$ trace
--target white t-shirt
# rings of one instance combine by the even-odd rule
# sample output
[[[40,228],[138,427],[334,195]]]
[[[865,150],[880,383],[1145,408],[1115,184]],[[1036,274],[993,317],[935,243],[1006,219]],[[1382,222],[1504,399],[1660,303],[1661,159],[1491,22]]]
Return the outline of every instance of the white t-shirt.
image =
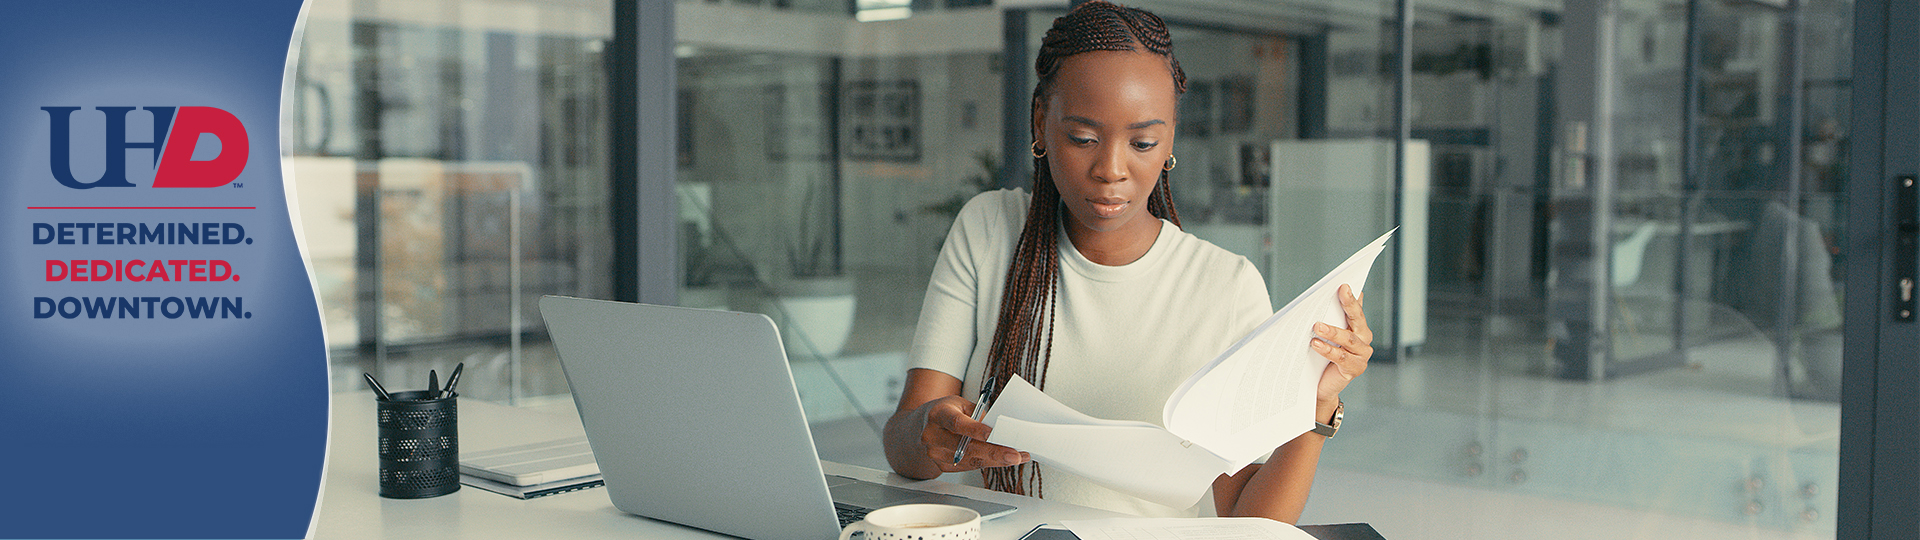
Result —
[[[1063,229],[1059,233],[1059,289],[1045,393],[1078,410],[1099,418],[1161,423],[1165,400],[1189,376],[1272,314],[1265,281],[1247,259],[1193,236],[1164,220],[1157,238],[1144,257],[1123,266],[1105,266],[1090,261],[1073,248]],[[961,396],[976,399],[999,314],[1005,281],[1031,196],[1018,189],[986,192],[975,197],[961,210],[942,247],[926,294],[909,359],[909,367],[938,370],[965,381]],[[1044,498],[1139,515],[1164,516],[1212,515],[1212,496],[1187,509],[1170,508],[1119,493],[1041,463]],[[978,472],[961,473],[957,480],[980,485]]]

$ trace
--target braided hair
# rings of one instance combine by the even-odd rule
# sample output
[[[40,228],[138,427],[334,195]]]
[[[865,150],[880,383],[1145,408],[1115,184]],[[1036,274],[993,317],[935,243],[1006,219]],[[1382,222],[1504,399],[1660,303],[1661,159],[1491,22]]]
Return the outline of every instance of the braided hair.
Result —
[[[1063,206],[1045,157],[1035,157],[1031,202],[1004,285],[1000,314],[987,359],[985,373],[995,394],[1016,374],[1044,390],[1051,345],[1059,271],[1057,231]],[[1035,63],[1037,82],[1031,103],[1036,112],[1052,94],[1055,79],[1065,59],[1084,52],[1142,50],[1167,58],[1177,96],[1186,90],[1186,77],[1172,53],[1170,36],[1163,20],[1144,10],[1093,0],[1078,6],[1056,20],[1044,38]],[[993,490],[1041,497],[1041,475],[1038,464],[1030,463],[1016,466],[982,469],[985,485]],[[1146,207],[1152,216],[1180,224],[1168,187],[1167,172],[1163,169]]]

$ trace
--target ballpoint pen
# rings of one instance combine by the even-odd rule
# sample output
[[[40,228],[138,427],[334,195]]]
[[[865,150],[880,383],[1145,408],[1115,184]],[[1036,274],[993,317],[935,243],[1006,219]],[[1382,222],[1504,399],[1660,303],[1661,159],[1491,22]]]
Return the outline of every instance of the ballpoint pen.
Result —
[[[370,373],[362,373],[369,386],[376,394],[379,399],[385,401],[391,401],[391,397]]]
[[[464,367],[464,362],[458,364],[448,378],[447,383],[442,392],[441,398],[454,395],[455,386],[460,378]]]
[[[971,416],[973,421],[978,422],[983,418],[987,407],[987,400],[992,391],[994,382],[990,377],[983,384],[977,401]],[[959,464],[969,443],[971,442],[971,438],[963,435],[955,451],[952,462],[955,466]]]
[[[436,371],[430,369],[429,374],[429,381],[427,387],[425,399],[438,399],[439,389],[438,380]]]

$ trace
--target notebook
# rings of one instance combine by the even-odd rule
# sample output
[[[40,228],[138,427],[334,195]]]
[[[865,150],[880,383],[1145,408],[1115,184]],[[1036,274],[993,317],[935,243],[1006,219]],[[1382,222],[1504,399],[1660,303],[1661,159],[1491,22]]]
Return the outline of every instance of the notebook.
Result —
[[[522,499],[528,499],[598,487],[603,484],[599,470],[585,436],[576,436],[463,454],[460,463],[463,484]]]
[[[598,474],[599,470],[585,436],[578,436],[470,453],[461,457],[460,467],[461,473],[515,486],[527,486],[565,480]]]

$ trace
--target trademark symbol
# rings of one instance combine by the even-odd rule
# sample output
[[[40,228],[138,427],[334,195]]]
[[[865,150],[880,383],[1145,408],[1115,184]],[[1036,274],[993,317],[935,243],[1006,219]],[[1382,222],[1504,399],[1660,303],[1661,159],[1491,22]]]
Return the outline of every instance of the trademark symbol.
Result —
[[[238,182],[230,184],[235,188],[239,188],[243,187],[243,183],[239,183]]]

